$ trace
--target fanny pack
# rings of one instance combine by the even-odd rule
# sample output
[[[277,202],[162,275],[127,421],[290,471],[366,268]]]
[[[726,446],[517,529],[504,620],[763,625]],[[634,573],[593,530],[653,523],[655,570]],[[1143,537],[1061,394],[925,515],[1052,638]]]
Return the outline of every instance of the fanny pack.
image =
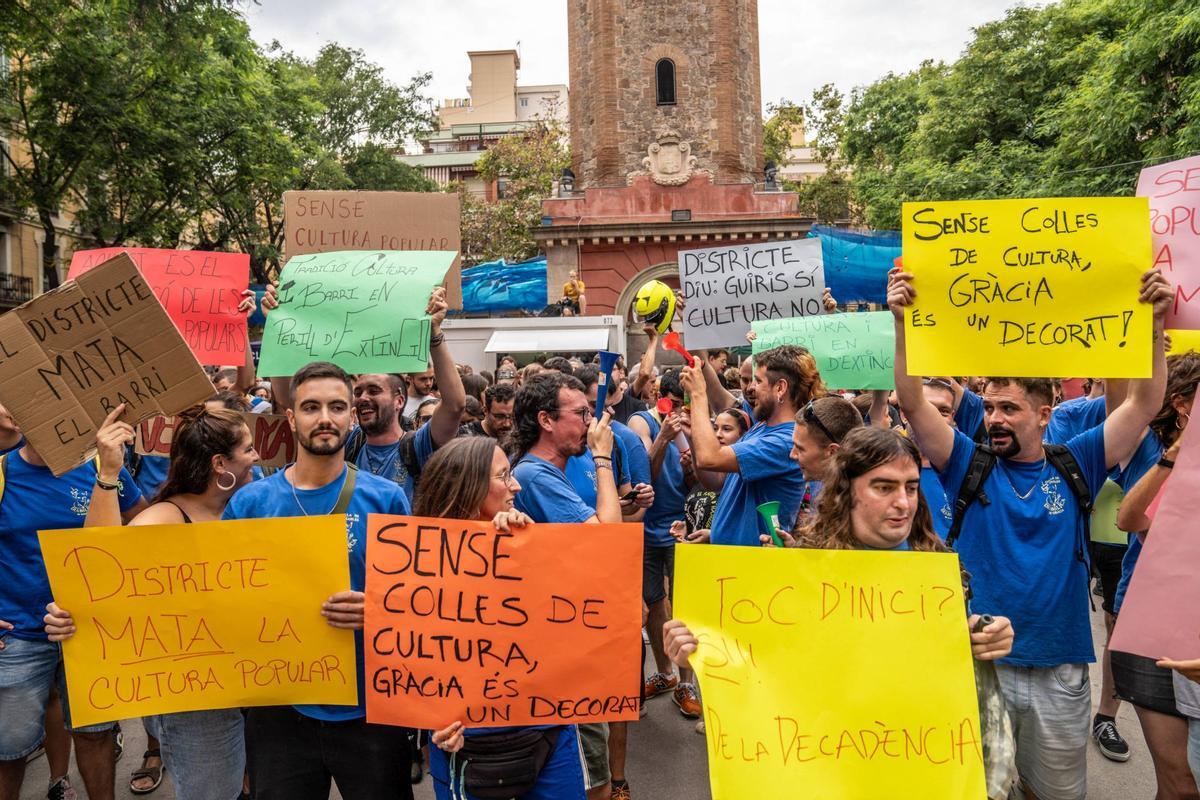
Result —
[[[534,788],[542,771],[556,747],[563,726],[558,726],[543,730],[530,730],[526,729],[465,737],[464,745],[450,760],[450,783],[452,790],[457,782],[467,793],[483,800],[508,800],[522,796]]]

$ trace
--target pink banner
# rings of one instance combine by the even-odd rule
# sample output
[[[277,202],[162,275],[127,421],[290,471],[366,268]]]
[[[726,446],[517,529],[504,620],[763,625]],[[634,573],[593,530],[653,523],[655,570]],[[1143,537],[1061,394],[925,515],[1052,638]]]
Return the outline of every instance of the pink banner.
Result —
[[[129,254],[192,351],[203,365],[242,365],[246,357],[246,316],[237,311],[242,291],[247,288],[249,276],[249,256],[244,254],[188,250],[167,250],[143,248],[108,248],[75,251],[67,278],[72,279],[122,252]]]
[[[1167,319],[1167,329],[1200,330],[1200,156],[1146,168],[1141,172],[1136,194],[1150,199],[1154,263],[1176,288],[1176,298]]]
[[[1200,607],[1200,582],[1195,578],[1200,571],[1200,536],[1196,535],[1195,512],[1196,498],[1200,492],[1200,435],[1189,425],[1183,434],[1185,439],[1170,478],[1155,501],[1158,506],[1119,615],[1109,649],[1155,658],[1190,659],[1200,658],[1200,616],[1190,611]]]

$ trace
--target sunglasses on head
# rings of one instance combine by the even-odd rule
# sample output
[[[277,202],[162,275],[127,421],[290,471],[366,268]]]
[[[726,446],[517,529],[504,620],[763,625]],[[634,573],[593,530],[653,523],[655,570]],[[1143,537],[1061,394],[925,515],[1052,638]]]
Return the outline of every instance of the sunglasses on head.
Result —
[[[820,419],[816,413],[814,406],[814,401],[810,400],[803,410],[803,417],[806,423],[810,423],[816,426],[826,437],[831,443],[837,443],[841,440],[832,433]]]

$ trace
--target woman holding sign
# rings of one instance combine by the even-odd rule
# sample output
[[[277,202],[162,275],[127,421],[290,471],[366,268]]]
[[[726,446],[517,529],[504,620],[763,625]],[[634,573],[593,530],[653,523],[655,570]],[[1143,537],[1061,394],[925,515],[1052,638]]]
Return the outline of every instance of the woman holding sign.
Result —
[[[430,770],[438,800],[470,800],[490,788],[503,787],[506,796],[525,800],[582,800],[586,797],[576,726],[540,726],[481,728],[466,728],[458,721],[433,733],[430,754]],[[531,524],[532,520],[513,506],[514,498],[521,488],[512,474],[507,456],[492,438],[480,437],[458,438],[439,450],[427,463],[415,497],[414,516],[489,521],[502,531]],[[487,772],[472,770],[472,763],[486,762]]]
[[[153,503],[128,524],[153,525],[219,521],[230,498],[239,488],[249,483],[258,458],[250,431],[238,411],[202,406],[183,414],[174,434],[168,477]],[[242,793],[245,756],[242,713],[237,708],[165,714],[146,718],[148,730],[160,740],[162,762],[174,781],[177,800],[233,800]],[[134,442],[133,426],[119,420],[123,405],[112,411],[98,432],[97,444],[102,474],[112,474],[123,465],[126,447]],[[93,492],[85,525],[91,527],[119,526],[122,522],[115,492]],[[71,614],[51,602],[43,622],[50,641],[64,641],[76,633]],[[159,755],[158,751],[147,750],[145,759]]]

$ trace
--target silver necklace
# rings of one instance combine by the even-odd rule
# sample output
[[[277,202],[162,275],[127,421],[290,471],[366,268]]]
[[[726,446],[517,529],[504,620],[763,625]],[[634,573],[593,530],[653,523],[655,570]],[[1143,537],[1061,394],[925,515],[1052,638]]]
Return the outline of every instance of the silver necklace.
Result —
[[[291,468],[292,474],[290,479],[285,473],[285,477],[291,489],[295,503],[304,516],[310,516],[309,512],[305,509],[300,500],[296,491],[294,480],[294,466]],[[337,505],[337,500],[326,515],[332,514],[333,510]]]
[[[1047,465],[1047,461],[1043,459],[1042,467],[1037,477],[1028,491],[1023,495],[1018,492],[1009,475],[1006,467],[1001,464],[1002,471],[1013,493],[1019,500],[1024,501],[1028,500],[1041,481]]]

